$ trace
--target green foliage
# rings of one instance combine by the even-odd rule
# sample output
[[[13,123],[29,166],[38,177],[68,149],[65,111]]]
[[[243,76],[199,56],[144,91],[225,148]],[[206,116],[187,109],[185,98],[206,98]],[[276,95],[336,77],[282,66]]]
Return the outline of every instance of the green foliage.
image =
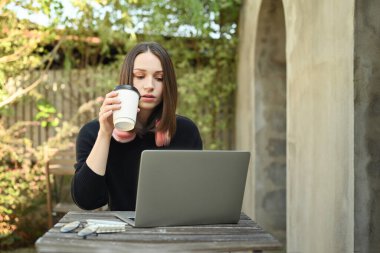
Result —
[[[35,116],[36,120],[41,122],[41,126],[43,127],[47,127],[51,126],[54,127],[58,126],[59,123],[61,118],[62,118],[62,114],[57,112],[55,107],[44,99],[42,99],[37,102],[37,106],[38,112]]]
[[[235,35],[234,27],[236,28],[240,4],[241,0],[196,0],[180,1],[158,0],[145,0],[132,7],[136,17],[140,28],[139,33],[160,35],[169,36],[196,37],[207,38],[211,37],[216,38],[231,38]]]
[[[0,123],[0,185],[0,231],[1,245],[12,242],[21,236],[16,234],[9,239],[10,234],[17,229],[20,222],[20,212],[34,207],[37,202],[38,197],[44,192],[41,183],[43,180],[41,170],[37,168],[36,160],[37,152],[32,146],[31,141],[22,137],[26,127],[34,124],[31,122],[29,123],[18,123],[8,129],[4,129]]]
[[[57,127],[57,134],[42,145],[34,147],[31,140],[25,137],[26,127],[35,127],[39,126],[38,122],[20,122],[7,129],[3,128],[3,122],[0,121],[0,229],[0,249],[15,244],[20,245],[31,244],[46,228],[45,187],[45,162],[53,157],[57,150],[66,148],[72,145],[71,141],[73,137],[78,131],[78,127],[66,122]]]
[[[20,228],[28,226],[26,224],[31,221],[28,217],[33,217],[32,213],[36,210],[42,211],[39,208],[44,200],[44,187],[45,178],[40,169],[34,168],[31,171],[24,168],[10,168],[6,166],[0,166],[0,238],[1,242],[0,245],[2,248],[16,243],[20,245],[30,243],[36,238],[32,235],[38,235],[42,233],[45,226],[45,224],[41,224],[41,219],[34,220],[34,226],[30,226],[36,230],[29,234],[26,233]]]
[[[45,150],[67,146],[67,139],[77,131],[77,127],[71,125],[70,127],[63,123],[60,127],[63,131],[51,138],[41,146],[33,145],[32,140],[24,136],[28,128],[41,126],[38,122],[19,122],[7,128],[4,127],[4,123],[1,119],[6,116],[11,115],[9,104],[17,101],[11,97],[19,93],[21,98],[28,93],[19,92],[34,86],[30,83],[25,83],[18,76],[26,71],[45,67],[49,51],[45,50],[44,46],[56,39],[55,28],[38,26],[27,21],[18,19],[11,7],[24,9],[29,13],[44,13],[50,17],[53,12],[58,13],[62,7],[59,0],[24,0],[8,1],[0,1],[0,102],[2,103],[0,120],[0,248],[33,243],[37,236],[41,234],[46,227],[45,211],[45,179],[44,162],[53,155]],[[39,110],[37,117],[43,126],[58,126],[57,121],[61,115],[55,113],[54,108],[46,102],[39,104]],[[17,100],[22,103],[23,99]]]
[[[43,62],[43,58],[42,54],[45,43],[50,43],[55,34],[53,27],[40,27],[28,21],[18,19],[13,9],[17,9],[22,10],[29,14],[42,12],[50,17],[53,8],[58,15],[62,7],[60,1],[56,0],[40,0],[36,1],[30,0],[15,0],[13,1],[1,1],[6,3],[0,10],[0,76],[7,78],[14,76],[24,70],[38,67]],[[0,82],[2,85],[5,82]]]

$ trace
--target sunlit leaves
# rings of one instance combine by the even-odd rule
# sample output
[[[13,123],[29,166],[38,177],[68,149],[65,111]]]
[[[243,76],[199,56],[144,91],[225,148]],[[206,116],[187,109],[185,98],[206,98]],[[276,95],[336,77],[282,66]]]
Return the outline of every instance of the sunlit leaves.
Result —
[[[55,107],[45,100],[41,100],[37,102],[37,106],[38,112],[35,116],[36,120],[41,122],[41,127],[46,127],[50,126],[54,127],[58,126],[59,123],[61,118],[62,118],[62,114],[57,112]]]
[[[170,36],[214,38],[224,38],[231,39],[237,31],[230,27],[237,27],[238,13],[239,15],[240,0],[196,0],[180,1],[158,0],[145,0],[138,10],[135,14],[139,23],[143,23],[143,33],[149,32],[155,34]]]

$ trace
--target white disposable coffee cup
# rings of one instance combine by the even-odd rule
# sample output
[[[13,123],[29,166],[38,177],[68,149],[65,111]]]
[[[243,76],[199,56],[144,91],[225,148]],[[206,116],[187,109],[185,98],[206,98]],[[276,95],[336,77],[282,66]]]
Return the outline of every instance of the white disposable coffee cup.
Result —
[[[135,127],[137,111],[140,95],[137,89],[130,85],[118,85],[114,90],[118,92],[118,97],[121,102],[121,109],[113,111],[113,122],[116,129],[123,131],[130,131]]]

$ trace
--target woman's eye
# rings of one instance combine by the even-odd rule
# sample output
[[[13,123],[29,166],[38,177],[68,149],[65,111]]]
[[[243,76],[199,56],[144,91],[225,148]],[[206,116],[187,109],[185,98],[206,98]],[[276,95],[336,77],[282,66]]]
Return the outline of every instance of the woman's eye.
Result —
[[[135,78],[139,79],[143,79],[145,77],[142,75],[135,75]]]
[[[156,77],[156,80],[162,82],[163,81],[163,77]]]

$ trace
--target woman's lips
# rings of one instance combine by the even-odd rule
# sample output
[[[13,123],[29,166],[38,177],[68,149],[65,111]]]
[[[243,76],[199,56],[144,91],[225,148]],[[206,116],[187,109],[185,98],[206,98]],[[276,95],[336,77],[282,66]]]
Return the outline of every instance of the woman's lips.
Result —
[[[156,98],[155,96],[151,95],[143,95],[141,98],[142,101],[147,102],[153,102]]]

